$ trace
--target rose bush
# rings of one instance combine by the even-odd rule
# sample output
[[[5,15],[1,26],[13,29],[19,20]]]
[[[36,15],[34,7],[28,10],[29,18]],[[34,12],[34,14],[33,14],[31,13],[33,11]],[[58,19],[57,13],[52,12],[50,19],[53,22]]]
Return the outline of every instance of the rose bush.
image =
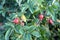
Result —
[[[60,0],[0,0],[0,40],[60,40]]]

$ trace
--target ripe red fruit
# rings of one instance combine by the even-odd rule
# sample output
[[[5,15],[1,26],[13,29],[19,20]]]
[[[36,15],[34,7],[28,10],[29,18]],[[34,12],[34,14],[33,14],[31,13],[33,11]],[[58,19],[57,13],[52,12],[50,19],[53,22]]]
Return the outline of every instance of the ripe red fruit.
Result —
[[[17,18],[16,18],[12,21],[16,24],[20,23],[19,22],[19,19]]]
[[[53,20],[51,19],[49,19],[49,23],[52,24],[53,24]]]
[[[44,17],[44,15],[40,14],[39,16],[39,20],[41,20],[42,21]]]

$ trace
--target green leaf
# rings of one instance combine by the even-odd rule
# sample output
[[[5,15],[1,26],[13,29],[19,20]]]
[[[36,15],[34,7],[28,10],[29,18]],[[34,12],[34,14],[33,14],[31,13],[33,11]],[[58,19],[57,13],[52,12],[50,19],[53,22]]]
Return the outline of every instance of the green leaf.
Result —
[[[3,0],[1,4],[4,5],[6,0]]]
[[[26,36],[26,40],[32,40],[32,38],[30,34],[28,33]]]
[[[37,38],[41,36],[39,32],[37,31],[33,31],[31,34],[34,36],[38,37]]]
[[[19,17],[26,12],[17,12],[17,14]]]
[[[2,13],[2,16],[5,17],[5,13]]]
[[[26,40],[32,40],[31,34],[27,33],[26,32],[23,36],[23,39]]]
[[[23,3],[20,9],[21,9],[21,12],[26,12],[24,11],[28,9],[28,4],[26,2],[24,5]]]
[[[6,33],[5,36],[5,40],[9,40],[9,38],[13,30],[10,28],[9,28]]]
[[[36,0],[39,5],[41,5],[44,0]]]
[[[52,13],[54,13],[54,11],[52,7],[49,7],[49,11]]]
[[[16,29],[13,23],[5,23],[5,25],[10,27],[10,25],[12,29],[13,27],[13,31],[14,29],[16,33],[19,33],[19,30]]]
[[[23,27],[24,31],[28,31],[30,33],[36,29],[36,27],[34,26],[25,26]]]
[[[28,2],[27,3],[29,7],[30,12],[33,14],[34,10],[33,8],[33,4],[34,4],[32,0],[28,0],[30,1]]]
[[[51,6],[56,9],[58,8],[58,6],[54,5]]]
[[[17,17],[18,15],[15,13],[13,13],[9,15],[11,19],[13,19]]]
[[[27,31],[31,32],[35,30],[37,28],[34,26],[30,26],[29,30]]]
[[[0,13],[1,14],[4,12],[1,10]]]
[[[33,15],[34,10],[30,4],[29,9]]]
[[[0,5],[0,10],[4,8],[2,7],[4,6]]]
[[[20,7],[21,5],[22,0],[16,0],[16,2],[17,2]]]
[[[23,35],[24,33],[23,29],[21,28],[19,31],[19,33]]]
[[[23,29],[25,30],[29,30],[29,26],[24,26]]]
[[[52,20],[55,21],[56,21],[56,18],[54,13],[52,16]]]

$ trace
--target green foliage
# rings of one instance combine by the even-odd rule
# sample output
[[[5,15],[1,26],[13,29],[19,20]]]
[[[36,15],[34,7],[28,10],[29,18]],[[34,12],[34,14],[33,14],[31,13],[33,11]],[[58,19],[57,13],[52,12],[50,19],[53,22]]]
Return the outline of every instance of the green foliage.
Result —
[[[0,27],[1,25],[0,30],[0,40],[59,40],[60,38],[60,0],[0,0]],[[44,16],[43,20],[41,22],[39,19],[39,14],[43,14]],[[19,18],[19,22],[20,23],[16,24],[12,21],[16,18]],[[52,19],[53,20],[53,24],[49,24],[47,20],[48,19]],[[24,15],[24,17],[22,17],[23,18],[25,19],[23,20],[21,18],[21,16]],[[24,24],[23,26],[21,22],[22,21],[23,21],[23,22]],[[26,20],[26,22],[24,22],[24,20]]]

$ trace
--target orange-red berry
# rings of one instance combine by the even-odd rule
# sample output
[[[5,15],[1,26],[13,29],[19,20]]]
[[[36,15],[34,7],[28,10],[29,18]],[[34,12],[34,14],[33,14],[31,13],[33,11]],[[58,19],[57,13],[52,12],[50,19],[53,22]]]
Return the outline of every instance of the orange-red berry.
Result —
[[[19,22],[19,19],[17,18],[16,18],[12,21],[16,24],[20,23]]]
[[[52,24],[53,24],[53,20],[51,19],[49,19],[49,23]]]
[[[40,14],[39,16],[39,20],[41,20],[42,21],[44,17],[44,15]]]

